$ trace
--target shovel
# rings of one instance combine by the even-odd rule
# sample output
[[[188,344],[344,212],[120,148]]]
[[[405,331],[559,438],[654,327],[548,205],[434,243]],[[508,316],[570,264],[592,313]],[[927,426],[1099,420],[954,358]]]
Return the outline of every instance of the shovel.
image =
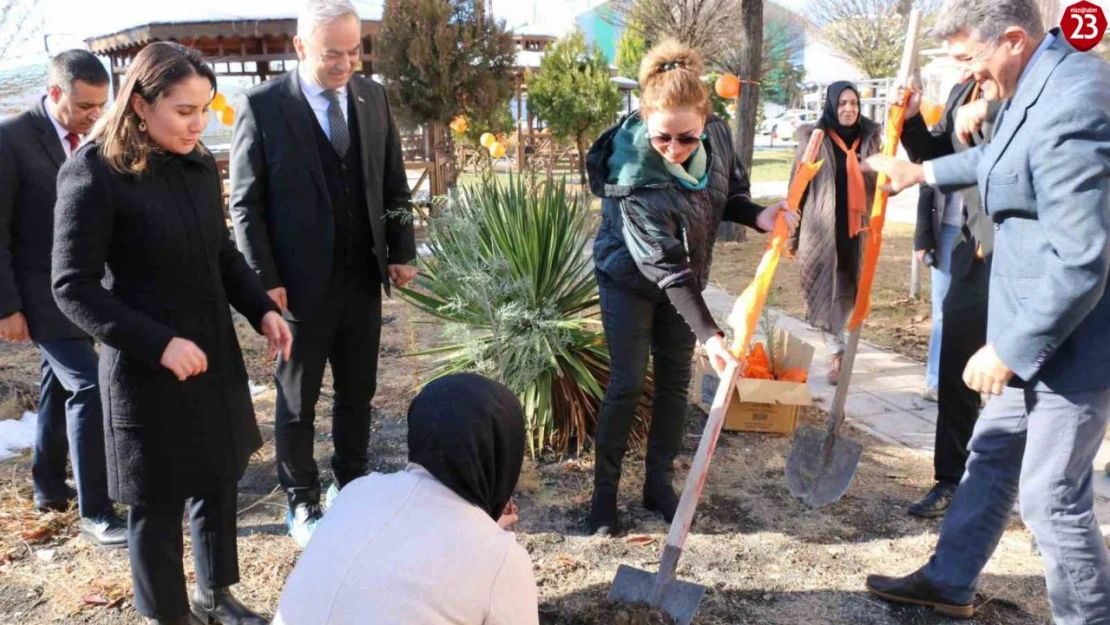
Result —
[[[742,359],[723,372],[704,430],[661,556],[658,573],[651,573],[624,565],[620,566],[608,596],[608,600],[635,603],[646,603],[669,614],[680,625],[690,624],[707,589],[701,585],[675,579],[676,568],[688,535],[697,503],[706,481],[711,460],[744,364]],[[788,227],[784,215],[779,214],[772,232],[771,243],[760,263],[753,281],[735,301],[728,323],[736,333],[730,351],[738,357],[747,351],[769,291],[776,267],[787,245]],[[813,133],[791,183],[787,200],[790,210],[796,212],[805,189],[823,163],[817,159],[824,132],[818,130]]]
[[[680,498],[680,502],[670,528],[657,574],[624,565],[619,567],[608,596],[608,600],[632,603],[646,603],[669,614],[680,625],[690,625],[706,590],[704,585],[676,580],[676,568],[689,532],[696,505],[706,481],[710,464],[739,375],[740,365],[732,364],[725,371],[721,378],[697,452]]]
[[[845,418],[845,405],[859,342],[861,325],[870,311],[870,293],[881,248],[888,194],[881,189],[887,182],[885,175],[880,174],[876,182],[876,190],[860,274],[856,304],[847,326],[850,332],[831,412],[825,430],[805,426],[797,430],[792,448],[787,460],[786,475],[789,491],[808,506],[818,507],[837,502],[851,486],[863,449],[859,443],[839,438],[839,430]],[[917,65],[921,12],[915,9],[910,14],[897,85],[907,83]],[[906,90],[900,102],[892,102],[884,132],[882,152],[889,156],[895,156],[905,121],[904,112],[911,94]]]
[[[832,409],[825,428],[803,427],[796,430],[793,445],[787,460],[786,471],[787,484],[791,494],[807,505],[817,507],[828,505],[837,501],[847,492],[853,480],[862,452],[862,446],[857,442],[840,438],[839,429],[844,420],[846,399],[859,342],[859,327],[850,333],[843,360]]]

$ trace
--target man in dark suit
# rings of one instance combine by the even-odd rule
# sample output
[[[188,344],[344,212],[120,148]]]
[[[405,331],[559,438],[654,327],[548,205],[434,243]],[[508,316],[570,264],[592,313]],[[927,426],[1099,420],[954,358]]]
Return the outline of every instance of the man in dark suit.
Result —
[[[996,227],[990,282],[987,344],[968,361],[963,377],[970,389],[992,395],[974,427],[966,473],[947,512],[934,557],[921,569],[905,577],[869,576],[866,587],[874,594],[891,601],[927,605],[948,615],[970,617],[980,574],[1003,535],[1019,492],[1022,518],[1037,540],[1045,567],[1049,602],[1056,625],[1110,624],[1110,558],[1093,511],[1093,464],[1110,420],[1110,291],[1110,98],[1110,65],[1096,55],[1077,52],[1057,28],[1045,33],[1037,3],[1032,0],[945,0],[934,33],[946,41],[950,56],[971,70],[987,99],[1005,101],[990,144],[919,165],[882,158],[868,159],[869,168],[890,174],[893,191],[927,181],[946,192],[979,184],[984,211]]]
[[[924,498],[910,506],[909,513],[926,519],[944,516],[966,468],[969,441],[981,407],[981,394],[968,388],[962,378],[964,368],[972,356],[986,344],[990,262],[994,239],[993,226],[981,209],[978,186],[945,194],[926,186],[922,190],[915,235],[915,250],[920,261],[929,252],[933,252],[941,271],[947,272],[948,287],[941,306],[942,315],[933,321],[941,324],[938,385],[938,411],[934,453],[935,485]],[[911,160],[919,162],[963,152],[988,142],[1001,104],[983,99],[977,83],[969,77],[951,89],[945,114],[935,129],[928,129],[920,113],[920,94],[914,94],[908,107],[902,142]],[[942,232],[953,222],[960,224],[958,234],[947,258],[943,258]]]
[[[347,483],[367,473],[371,402],[375,392],[383,289],[389,295],[390,283],[402,287],[417,274],[410,264],[416,257],[408,184],[397,130],[383,87],[355,73],[362,52],[361,21],[349,0],[309,0],[299,19],[295,43],[300,62],[298,69],[248,91],[234,130],[231,164],[231,211],[240,248],[290,322],[295,339],[291,359],[279,361],[275,377],[278,389],[275,432],[279,479],[287,494],[290,510],[286,520],[293,538],[304,546],[322,515],[318,470],[313,456],[315,408],[326,363],[330,362],[334,380],[332,484],[328,501]]]
[[[29,111],[0,122],[0,338],[11,341],[34,340],[42,355],[39,414],[32,464],[35,506],[41,510],[65,511],[74,495],[78,500],[83,535],[101,546],[126,546],[126,525],[113,512],[107,489],[105,446],[98,380],[98,363],[92,339],[69,321],[57,308],[51,289],[51,262],[57,177],[60,166],[74,151],[99,117],[108,98],[109,75],[96,56],[80,49],[59,53],[50,64],[48,95]],[[65,482],[67,453],[72,457],[76,494]]]

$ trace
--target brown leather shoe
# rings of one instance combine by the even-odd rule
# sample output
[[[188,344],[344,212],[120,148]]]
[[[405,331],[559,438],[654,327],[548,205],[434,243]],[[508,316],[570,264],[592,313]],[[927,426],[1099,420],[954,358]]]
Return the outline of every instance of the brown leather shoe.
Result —
[[[930,584],[920,570],[904,577],[891,577],[876,575],[868,575],[865,585],[871,594],[894,603],[919,605],[932,608],[935,612],[954,618],[970,618],[974,616],[974,606],[970,604],[963,604],[949,600],[943,597],[940,591]]]
[[[829,357],[828,364],[827,381],[832,385],[837,385],[839,380],[841,370],[843,355],[841,354],[834,354]]]

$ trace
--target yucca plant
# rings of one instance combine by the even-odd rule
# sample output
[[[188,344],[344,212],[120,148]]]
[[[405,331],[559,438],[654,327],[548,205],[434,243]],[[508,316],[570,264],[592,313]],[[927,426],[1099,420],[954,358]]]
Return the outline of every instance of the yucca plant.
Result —
[[[578,452],[595,429],[600,402],[609,378],[609,355],[597,315],[598,291],[585,246],[589,240],[588,213],[576,198],[569,197],[563,184],[526,185],[521,177],[511,177],[506,185],[490,176],[471,186],[464,186],[427,221],[427,243],[432,253],[420,261],[421,272],[414,289],[401,289],[402,297],[443,324],[443,345],[419,354],[436,356],[424,383],[454,372],[473,371],[501,381],[519,395],[526,413],[530,453],[534,456],[546,449],[564,453],[575,440]],[[640,406],[639,440],[646,431],[649,397]]]

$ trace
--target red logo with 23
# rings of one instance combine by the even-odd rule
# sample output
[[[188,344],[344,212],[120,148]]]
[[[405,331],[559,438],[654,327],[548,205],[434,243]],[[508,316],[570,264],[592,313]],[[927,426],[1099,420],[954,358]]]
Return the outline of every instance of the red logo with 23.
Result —
[[[1069,43],[1078,50],[1086,52],[1092,49],[1100,43],[1107,31],[1107,19],[1104,11],[1100,6],[1084,0],[1070,6],[1065,10],[1060,24],[1062,32]]]

